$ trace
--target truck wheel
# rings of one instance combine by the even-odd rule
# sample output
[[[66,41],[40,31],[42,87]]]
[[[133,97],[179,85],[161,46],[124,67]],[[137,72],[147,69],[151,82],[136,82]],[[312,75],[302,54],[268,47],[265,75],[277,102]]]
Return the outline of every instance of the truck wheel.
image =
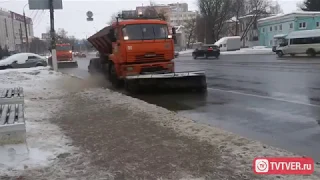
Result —
[[[91,59],[89,63],[88,70],[89,73],[95,74],[97,71],[96,62],[94,58],[93,60]]]
[[[306,52],[306,53],[308,56],[315,57],[316,56],[316,52],[313,48],[309,48]]]
[[[197,57],[194,53],[193,58],[193,59],[197,59]]]
[[[109,79],[112,84],[115,88],[120,88],[122,83],[117,74],[115,66],[112,62],[109,66],[110,67],[109,70]]]
[[[284,56],[282,55],[284,55],[282,51],[277,51],[278,58],[279,56],[280,58]]]

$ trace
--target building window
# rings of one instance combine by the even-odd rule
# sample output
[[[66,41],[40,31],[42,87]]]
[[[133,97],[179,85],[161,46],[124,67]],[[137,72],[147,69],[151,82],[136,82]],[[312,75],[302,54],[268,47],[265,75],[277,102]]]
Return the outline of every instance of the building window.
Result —
[[[293,27],[293,23],[290,23],[290,29],[294,28]]]
[[[320,22],[316,22],[316,27],[319,28],[320,28]]]
[[[270,40],[270,46],[273,46],[273,42],[274,41]]]
[[[278,30],[278,26],[276,26],[274,28],[276,32]]]
[[[265,28],[262,28],[262,32],[264,33],[265,32]]]
[[[299,23],[299,29],[305,29],[307,27],[306,22],[301,22],[303,23]]]
[[[272,32],[272,25],[270,28],[270,32]]]
[[[279,30],[282,31],[282,25],[279,25]]]

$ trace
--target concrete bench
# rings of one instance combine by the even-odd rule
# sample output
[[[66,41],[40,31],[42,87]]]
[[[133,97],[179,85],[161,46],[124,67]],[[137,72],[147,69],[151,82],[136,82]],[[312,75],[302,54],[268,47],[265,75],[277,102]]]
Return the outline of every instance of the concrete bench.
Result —
[[[0,104],[11,104],[20,103],[24,104],[24,97],[23,88],[19,87],[15,87],[17,88],[12,88],[0,89]]]
[[[0,89],[0,145],[9,144],[16,144],[25,142],[26,138],[26,127],[24,117],[24,106],[23,89],[21,88],[14,88],[10,89]]]

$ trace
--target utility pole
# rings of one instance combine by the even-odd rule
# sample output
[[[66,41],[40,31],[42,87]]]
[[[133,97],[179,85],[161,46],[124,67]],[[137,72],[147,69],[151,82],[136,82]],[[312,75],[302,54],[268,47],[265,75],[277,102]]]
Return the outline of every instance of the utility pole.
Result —
[[[53,0],[49,0],[50,17],[50,25],[51,41],[51,46],[52,60],[52,64],[54,71],[57,71],[58,69],[57,59],[56,50],[56,38],[54,26],[54,11]]]
[[[23,39],[22,30],[22,26],[20,22],[20,27],[19,31],[20,35],[21,47],[20,46],[21,50],[22,52],[23,43]]]
[[[26,52],[29,52],[30,51],[29,46],[28,33],[27,28],[27,24],[26,20],[25,11],[23,11],[24,20],[24,24],[26,37]]]
[[[14,48],[15,52],[17,50],[16,47],[16,35],[14,27],[14,21],[13,14],[11,11],[12,28],[13,38]]]

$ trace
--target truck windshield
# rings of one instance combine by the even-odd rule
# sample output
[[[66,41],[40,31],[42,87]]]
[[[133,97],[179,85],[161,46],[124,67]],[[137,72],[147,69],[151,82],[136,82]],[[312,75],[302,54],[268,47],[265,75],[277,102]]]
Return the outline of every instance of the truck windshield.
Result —
[[[168,38],[168,29],[167,25],[159,24],[137,24],[133,25],[127,25],[122,29],[123,31],[123,35],[125,38],[125,40],[147,40],[160,39],[164,39]]]
[[[57,51],[68,51],[72,50],[71,46],[65,46],[57,45],[56,48]]]

